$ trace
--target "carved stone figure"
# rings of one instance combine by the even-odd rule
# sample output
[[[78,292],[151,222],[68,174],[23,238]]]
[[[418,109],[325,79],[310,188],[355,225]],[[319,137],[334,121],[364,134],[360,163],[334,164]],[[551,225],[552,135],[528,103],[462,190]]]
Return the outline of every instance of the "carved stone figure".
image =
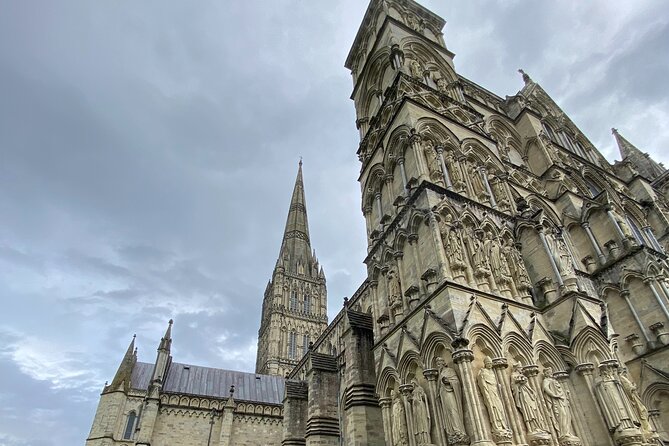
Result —
[[[484,252],[489,260],[491,271],[496,280],[502,279],[507,282],[510,277],[510,271],[505,259],[503,257],[500,244],[497,239],[494,238],[492,232],[487,232],[483,246]]]
[[[483,200],[488,194],[484,183],[481,175],[476,164],[471,164],[470,170],[469,170],[471,182],[474,194],[479,200]]]
[[[555,232],[548,238],[551,242],[551,249],[560,273],[563,277],[573,277],[575,273],[572,262],[572,258],[568,251],[565,243],[561,236]]]
[[[503,249],[511,275],[517,285],[517,289],[526,291],[532,288],[532,284],[527,272],[524,262],[519,250],[511,239],[509,239]]]
[[[408,446],[408,435],[405,411],[403,403],[399,393],[394,390],[391,391],[392,405],[392,428],[393,446]]]
[[[465,185],[461,169],[460,164],[452,155],[449,155],[446,160],[446,164],[455,190],[460,192],[465,189]]]
[[[489,416],[490,422],[493,432],[504,432],[508,431],[508,426],[505,418],[503,404],[500,398],[500,393],[495,375],[492,369],[492,362],[491,358],[486,356],[484,359],[484,367],[480,369],[477,378],[477,383]]]
[[[488,257],[484,251],[483,230],[476,230],[473,237],[471,238],[472,258],[472,262],[476,273],[481,274],[489,274],[490,270]]]
[[[414,422],[414,434],[418,445],[427,445],[431,444],[430,432],[431,430],[431,420],[427,396],[425,392],[416,379],[412,379],[411,383],[413,386],[412,398],[411,402]]]
[[[447,435],[449,445],[469,444],[469,438],[466,433],[463,419],[462,390],[459,379],[455,371],[447,366],[443,358],[439,357],[435,359],[439,373],[437,385],[440,406],[442,410],[443,422]]]
[[[429,140],[426,140],[423,145],[424,152],[427,162],[430,175],[430,179],[434,182],[443,186],[444,184],[443,175],[437,153],[434,148],[433,142]]]
[[[424,76],[423,74],[423,70],[420,63],[416,60],[415,59],[411,59],[409,63],[409,68],[411,76],[420,80],[422,80]]]
[[[544,368],[544,377],[542,385],[543,392],[550,412],[555,430],[561,443],[568,443],[564,440],[569,440],[569,444],[573,444],[577,443],[576,438],[573,433],[571,420],[573,419],[567,392],[563,388],[561,383],[555,378],[551,367]]]
[[[448,83],[446,79],[442,76],[438,78],[437,78],[435,82],[437,87],[437,90],[442,93],[448,93]]]
[[[620,432],[636,429],[635,421],[637,421],[630,403],[624,394],[624,391],[616,373],[616,366],[604,362],[600,367],[600,378],[596,386],[596,394],[610,432]]]
[[[390,308],[394,315],[399,315],[403,313],[403,309],[402,294],[401,286],[398,275],[397,269],[393,268],[388,271],[388,299]]]
[[[537,395],[528,382],[528,378],[522,373],[521,364],[517,363],[513,366],[513,371],[511,375],[511,380],[513,387],[513,393],[516,406],[520,412],[525,423],[528,433],[532,434],[546,432],[547,428],[545,421],[542,416]]]
[[[627,373],[627,369],[623,368],[619,377],[622,388],[625,394],[631,403],[632,407],[635,411],[640,423],[640,427],[643,435],[647,442],[656,437],[654,430],[649,421],[649,415],[648,410],[642,401],[637,389],[637,387],[630,379]]]

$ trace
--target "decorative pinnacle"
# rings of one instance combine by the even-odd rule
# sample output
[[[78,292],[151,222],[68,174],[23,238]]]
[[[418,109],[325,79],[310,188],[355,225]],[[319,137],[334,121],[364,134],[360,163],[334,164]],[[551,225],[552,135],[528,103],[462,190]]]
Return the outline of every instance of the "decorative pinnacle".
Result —
[[[522,74],[523,81],[524,81],[526,85],[533,81],[532,80],[528,74],[522,69],[518,69],[518,72]]]

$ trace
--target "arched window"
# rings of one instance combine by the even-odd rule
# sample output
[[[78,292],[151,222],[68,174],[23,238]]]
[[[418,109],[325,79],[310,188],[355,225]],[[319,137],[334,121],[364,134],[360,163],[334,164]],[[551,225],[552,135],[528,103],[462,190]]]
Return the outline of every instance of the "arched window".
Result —
[[[297,311],[298,307],[297,291],[293,291],[291,292],[290,303],[290,310],[293,311]]]
[[[311,312],[311,298],[309,295],[305,295],[304,302],[304,311],[305,313],[310,314]]]
[[[626,219],[628,223],[637,242],[641,245],[645,245],[647,244],[639,228],[634,219],[629,217],[630,216],[626,216]]]
[[[305,355],[307,353],[309,345],[310,340],[308,334],[304,334],[306,335],[303,335],[303,355]]]
[[[594,182],[590,179],[585,177],[585,181],[588,188],[590,192],[592,197],[596,197],[598,195],[602,192],[601,188]]]
[[[552,128],[546,122],[542,122],[542,126],[544,131],[547,135],[551,141],[558,143],[559,143]]]
[[[295,359],[296,353],[296,340],[297,334],[294,330],[289,333],[288,346],[288,353],[289,359]]]
[[[125,440],[131,440],[134,432],[137,419],[137,414],[133,411],[132,411],[127,415],[127,420],[126,427],[124,431],[123,438]]]

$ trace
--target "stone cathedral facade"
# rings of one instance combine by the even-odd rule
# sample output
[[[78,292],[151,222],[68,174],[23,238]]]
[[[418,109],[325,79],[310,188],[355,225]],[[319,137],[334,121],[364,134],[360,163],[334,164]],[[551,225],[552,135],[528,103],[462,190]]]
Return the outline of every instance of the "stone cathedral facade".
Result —
[[[458,74],[442,33],[444,20],[411,0],[371,0],[345,65],[351,71],[360,142],[358,149],[363,214],[367,222],[367,278],[327,325],[325,276],[310,245],[301,164],[298,172],[279,257],[264,296],[255,374],[206,368],[171,362],[171,324],[161,342],[155,363],[139,363],[132,343],[112,383],[105,386],[87,445],[224,445],[563,446],[640,446],[669,444],[669,172],[613,130],[623,160],[611,165],[541,87],[521,70],[524,86],[513,96],[500,97]]]

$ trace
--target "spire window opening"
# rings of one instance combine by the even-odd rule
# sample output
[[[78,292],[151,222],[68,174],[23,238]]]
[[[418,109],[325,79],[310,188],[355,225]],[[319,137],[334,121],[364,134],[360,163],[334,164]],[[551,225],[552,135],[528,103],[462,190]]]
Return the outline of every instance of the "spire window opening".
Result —
[[[123,440],[131,440],[133,436],[135,430],[135,426],[138,418],[135,412],[136,411],[132,411],[128,414],[126,426],[123,436]]]
[[[291,331],[289,335],[288,344],[288,353],[289,359],[295,359],[296,353],[296,340],[297,334],[295,331]]]
[[[297,311],[298,309],[298,302],[297,293],[296,291],[292,291],[291,293],[290,304],[290,310],[293,311]]]

